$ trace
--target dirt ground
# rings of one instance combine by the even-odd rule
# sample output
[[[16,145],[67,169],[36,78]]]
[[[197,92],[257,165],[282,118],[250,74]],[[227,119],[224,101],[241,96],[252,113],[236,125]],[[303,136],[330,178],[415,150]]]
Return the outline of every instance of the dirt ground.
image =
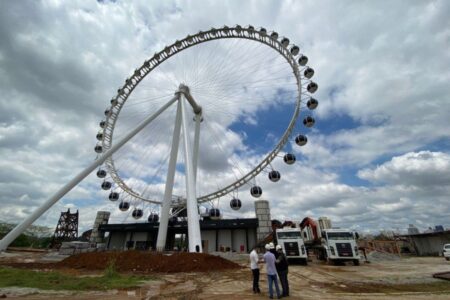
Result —
[[[211,270],[212,265],[215,271],[220,271],[232,269],[239,269],[243,267],[230,260],[218,256],[201,253],[176,252],[163,254],[158,252],[142,251],[133,250],[131,251],[117,251],[81,253],[66,257],[60,261],[47,261],[42,258],[48,258],[49,256],[38,257],[33,262],[33,259],[24,259],[11,257],[10,261],[7,260],[0,263],[11,267],[33,269],[73,269],[81,271],[103,271],[107,265],[113,264],[115,269],[119,272],[124,273],[132,272],[138,274],[169,273],[192,272],[206,272]]]
[[[348,265],[338,266],[333,266],[314,261],[305,266],[293,265],[289,266],[290,299],[433,299],[450,299],[450,281],[432,278],[433,273],[450,271],[450,263],[439,257],[410,257],[392,260],[375,260],[370,263],[363,263],[359,266]],[[6,288],[0,289],[0,298],[3,294],[9,299],[63,299],[67,300],[82,299],[87,300],[100,299],[215,299],[268,299],[265,267],[262,265],[260,285],[262,294],[253,294],[251,286],[251,271],[247,268],[215,271],[212,264],[209,272],[155,274],[156,280],[145,282],[139,288],[127,290],[116,290],[105,292],[87,292],[75,294],[71,292],[51,292],[20,288]],[[15,262],[20,263],[26,262],[31,263],[62,260],[62,257],[40,253],[13,252],[0,254],[0,264]],[[247,267],[247,256],[236,255],[228,258]],[[75,274],[80,274],[79,269]]]

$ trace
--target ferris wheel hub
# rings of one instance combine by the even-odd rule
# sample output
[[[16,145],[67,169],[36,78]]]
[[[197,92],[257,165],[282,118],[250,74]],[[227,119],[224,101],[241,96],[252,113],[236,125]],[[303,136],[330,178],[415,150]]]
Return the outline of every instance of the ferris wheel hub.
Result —
[[[202,113],[202,107],[199,105],[197,103],[194,99],[190,93],[189,87],[181,83],[177,92],[178,93],[182,93],[186,98],[192,107],[195,114],[198,115]]]

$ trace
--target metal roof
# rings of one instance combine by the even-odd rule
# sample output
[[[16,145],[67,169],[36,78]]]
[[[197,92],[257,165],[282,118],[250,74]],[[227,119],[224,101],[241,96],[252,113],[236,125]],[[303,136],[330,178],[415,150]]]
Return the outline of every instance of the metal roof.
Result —
[[[426,232],[414,234],[410,234],[398,235],[401,237],[423,237],[430,236],[445,235],[450,234],[450,230],[443,230],[445,231],[440,231]]]

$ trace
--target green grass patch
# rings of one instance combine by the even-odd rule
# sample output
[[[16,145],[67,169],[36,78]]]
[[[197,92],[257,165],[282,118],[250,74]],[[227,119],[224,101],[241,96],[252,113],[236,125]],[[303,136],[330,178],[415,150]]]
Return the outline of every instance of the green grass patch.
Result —
[[[81,277],[68,275],[55,271],[43,272],[45,271],[37,271],[0,267],[0,287],[10,287],[12,286],[36,288],[46,290],[102,290],[117,289],[137,287],[143,281],[153,279],[147,276],[124,275],[120,274],[115,271],[114,262],[109,264],[102,276],[90,277]]]

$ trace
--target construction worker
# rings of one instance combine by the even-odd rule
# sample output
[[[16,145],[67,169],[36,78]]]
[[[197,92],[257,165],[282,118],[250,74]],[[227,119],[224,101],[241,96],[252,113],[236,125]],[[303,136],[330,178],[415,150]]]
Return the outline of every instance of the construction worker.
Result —
[[[282,288],[282,296],[285,297],[289,296],[289,285],[287,275],[288,277],[288,262],[286,257],[281,246],[282,245],[277,245],[276,247],[277,255],[278,253],[276,260],[276,267],[278,275]]]
[[[250,267],[252,272],[253,282],[253,292],[256,293],[260,293],[259,282],[260,272],[258,263],[260,263],[261,262],[259,258],[259,251],[257,247],[255,245],[250,253]]]
[[[275,255],[276,259],[278,255],[278,253],[276,251],[275,247],[273,242],[270,242],[269,244],[270,248],[270,252]]]
[[[275,264],[276,259],[274,254],[270,252],[271,248],[271,245],[267,244],[265,246],[266,251],[264,255],[264,260],[266,264],[266,268],[268,280],[268,284],[269,294],[270,299],[273,299],[273,292],[272,283],[274,283],[276,288],[277,298],[280,300],[281,296],[278,284],[276,267]]]

